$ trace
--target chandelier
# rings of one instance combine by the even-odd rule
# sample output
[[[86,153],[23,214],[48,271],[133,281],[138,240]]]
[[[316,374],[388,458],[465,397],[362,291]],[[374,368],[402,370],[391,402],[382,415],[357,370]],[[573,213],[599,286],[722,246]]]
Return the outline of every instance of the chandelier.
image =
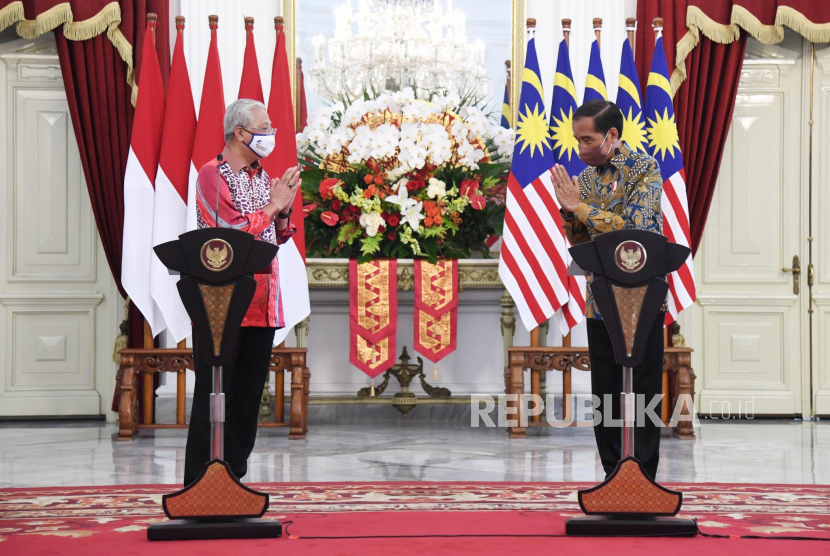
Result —
[[[431,12],[434,7],[434,0],[374,0],[373,5],[377,10],[388,9],[395,9],[399,8],[406,9],[410,9],[413,11],[421,10],[427,12]]]
[[[396,91],[410,86],[419,98],[427,98],[432,93],[454,93],[481,99],[491,95],[491,81],[485,69],[485,48],[482,41],[468,42],[465,13],[452,9],[452,0],[446,0],[445,7],[440,0],[358,0],[356,12],[352,8],[352,0],[347,0],[345,4],[334,8],[335,22],[334,34],[327,39],[321,34],[312,39],[315,52],[315,62],[309,72],[310,84],[317,95],[333,101],[360,98],[366,92]]]

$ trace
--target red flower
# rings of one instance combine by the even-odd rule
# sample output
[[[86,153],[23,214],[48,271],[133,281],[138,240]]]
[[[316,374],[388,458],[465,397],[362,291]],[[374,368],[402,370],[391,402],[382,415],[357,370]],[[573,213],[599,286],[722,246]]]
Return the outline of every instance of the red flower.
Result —
[[[418,178],[414,178],[409,180],[407,184],[407,190],[412,191],[418,189],[424,188],[426,184],[423,179]]]
[[[337,211],[341,209],[342,204],[340,200],[338,199],[334,199],[336,200],[332,201],[331,206],[332,210]]]
[[[470,203],[472,207],[476,210],[481,210],[485,207],[486,203],[486,199],[481,195],[476,194],[470,198]]]
[[[334,197],[333,188],[340,183],[340,180],[336,178],[328,178],[321,181],[319,188],[319,192],[321,196],[325,201]]]
[[[393,231],[388,233],[387,238],[390,240],[395,240],[396,236],[396,233]]]
[[[339,217],[337,214],[330,211],[326,211],[321,214],[321,220],[329,226],[334,226],[339,222]]]
[[[303,209],[304,215],[307,215],[314,211],[317,207],[317,205],[312,203],[308,204],[303,205]]]
[[[395,227],[399,225],[400,221],[400,217],[397,215],[392,214],[388,217],[387,222],[390,227]]]
[[[461,195],[471,198],[477,194],[479,190],[479,182],[475,180],[468,180],[462,180],[460,187],[460,191]]]

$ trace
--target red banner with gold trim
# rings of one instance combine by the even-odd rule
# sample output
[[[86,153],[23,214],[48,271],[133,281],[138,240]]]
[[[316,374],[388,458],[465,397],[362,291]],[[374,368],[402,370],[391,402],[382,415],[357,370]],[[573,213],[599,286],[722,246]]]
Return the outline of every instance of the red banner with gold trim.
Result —
[[[350,297],[350,362],[373,379],[393,365],[396,359],[397,305],[397,261],[393,259],[380,259],[360,264],[353,258],[349,265]]]
[[[436,363],[455,350],[457,343],[458,270],[458,260],[439,260],[435,265],[417,258],[414,262],[415,288],[414,334],[414,348],[432,362]]]

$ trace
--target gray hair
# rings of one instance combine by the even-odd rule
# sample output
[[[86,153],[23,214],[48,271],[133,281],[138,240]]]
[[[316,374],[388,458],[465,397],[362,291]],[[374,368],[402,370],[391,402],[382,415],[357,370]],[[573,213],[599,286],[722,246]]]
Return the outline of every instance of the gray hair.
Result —
[[[252,110],[258,108],[266,111],[266,106],[261,102],[251,99],[238,99],[229,105],[225,113],[223,122],[224,130],[224,137],[226,142],[234,137],[235,128],[250,126],[253,122]]]

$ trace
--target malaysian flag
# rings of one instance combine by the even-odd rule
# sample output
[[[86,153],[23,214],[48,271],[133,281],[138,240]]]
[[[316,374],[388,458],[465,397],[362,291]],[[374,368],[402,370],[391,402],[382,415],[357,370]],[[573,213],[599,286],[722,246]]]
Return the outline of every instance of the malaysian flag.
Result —
[[[642,112],[642,95],[640,91],[640,84],[632,49],[629,42],[626,38],[623,44],[617,96],[616,103],[622,113],[624,121],[623,125],[622,140],[628,144],[634,151],[648,153],[645,128]]]
[[[646,119],[646,127],[649,151],[659,164],[663,181],[663,192],[661,204],[663,215],[663,233],[670,241],[686,246],[690,246],[690,233],[684,169],[672,100],[672,94],[662,35],[658,34],[648,80],[643,113]],[[670,292],[666,317],[666,325],[674,321],[678,313],[696,300],[692,254],[680,269],[669,276]]]
[[[553,144],[554,162],[564,166],[571,176],[579,175],[586,165],[578,156],[578,143],[574,135],[572,127],[573,114],[577,108],[576,90],[569,60],[569,50],[566,41],[562,40],[559,46],[551,108],[550,133]],[[561,310],[560,329],[563,335],[581,321],[585,312],[586,276],[567,276],[568,302],[563,305]],[[570,254],[566,249],[561,256],[568,266],[571,261]],[[563,228],[559,227],[566,245],[569,246]]]
[[[599,42],[596,38],[592,44],[590,52],[589,64],[583,101],[586,102],[592,100],[607,100],[608,96],[604,78],[604,73],[601,59]]]
[[[528,43],[520,98],[517,106],[518,118],[514,151],[509,177],[503,240],[503,245],[500,253],[499,274],[508,291],[514,299],[525,327],[530,331],[547,320],[568,300],[566,263],[561,254],[568,248],[561,232],[562,223],[551,182],[549,171],[554,164],[539,68],[532,30]]]

